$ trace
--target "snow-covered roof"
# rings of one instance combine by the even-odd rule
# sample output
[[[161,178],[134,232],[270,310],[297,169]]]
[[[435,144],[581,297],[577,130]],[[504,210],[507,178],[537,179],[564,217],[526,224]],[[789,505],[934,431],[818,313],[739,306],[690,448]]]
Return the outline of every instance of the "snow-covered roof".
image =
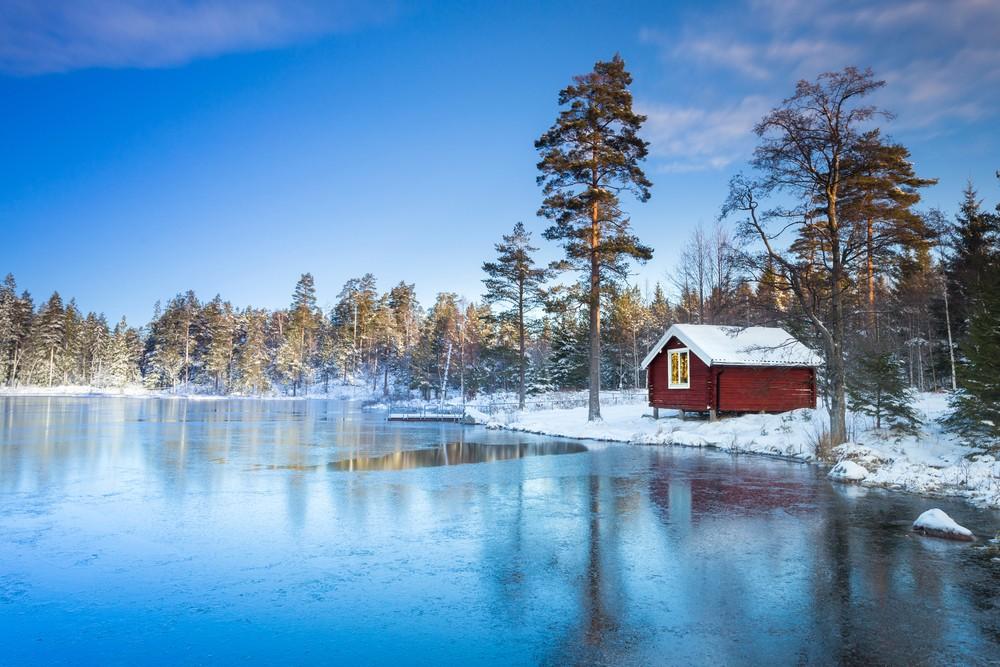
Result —
[[[646,368],[672,337],[676,337],[708,365],[733,365],[808,366],[813,367],[822,365],[822,359],[808,347],[794,338],[784,329],[776,327],[746,327],[711,325],[675,324],[669,328],[643,360],[641,368]]]

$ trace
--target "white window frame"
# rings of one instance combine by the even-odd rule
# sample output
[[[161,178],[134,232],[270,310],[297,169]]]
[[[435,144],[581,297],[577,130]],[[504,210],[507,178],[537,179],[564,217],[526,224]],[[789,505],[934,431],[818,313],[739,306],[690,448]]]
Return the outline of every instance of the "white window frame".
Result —
[[[690,389],[690,384],[691,369],[690,362],[690,348],[676,348],[667,350],[667,371],[668,389]],[[687,357],[687,382],[681,383],[674,383],[672,380],[672,361],[671,354],[685,354]]]

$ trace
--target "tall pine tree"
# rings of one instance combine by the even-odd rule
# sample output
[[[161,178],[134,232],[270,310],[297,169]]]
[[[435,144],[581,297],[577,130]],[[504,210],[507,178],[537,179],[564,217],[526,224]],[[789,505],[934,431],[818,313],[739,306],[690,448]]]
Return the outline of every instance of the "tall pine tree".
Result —
[[[648,154],[648,144],[638,134],[646,117],[633,112],[630,86],[632,80],[621,57],[616,54],[611,61],[598,61],[591,73],[574,77],[573,83],[559,93],[559,105],[563,107],[554,125],[534,143],[540,154],[538,183],[543,186],[544,200],[539,213],[555,223],[544,232],[547,239],[562,241],[568,266],[583,271],[588,283],[589,333],[589,420],[600,420],[601,338],[600,334],[602,278],[607,272],[623,275],[628,257],[643,261],[652,258],[652,250],[631,233],[629,220],[620,207],[619,194],[630,191],[641,203],[649,200],[651,183],[639,166]]]

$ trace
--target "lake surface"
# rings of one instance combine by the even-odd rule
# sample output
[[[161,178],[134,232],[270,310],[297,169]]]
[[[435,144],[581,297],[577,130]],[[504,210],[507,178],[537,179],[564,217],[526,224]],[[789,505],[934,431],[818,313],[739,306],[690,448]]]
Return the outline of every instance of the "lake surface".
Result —
[[[832,485],[817,468],[795,463],[691,449],[574,442],[450,424],[401,424],[337,401],[200,401],[123,398],[44,398],[0,397],[0,663],[125,664],[246,663],[433,664],[776,664],[799,663],[988,664],[1000,658],[1000,554],[975,546],[913,536],[908,525],[922,510],[939,506],[982,537],[1000,528],[1000,514],[945,500]]]

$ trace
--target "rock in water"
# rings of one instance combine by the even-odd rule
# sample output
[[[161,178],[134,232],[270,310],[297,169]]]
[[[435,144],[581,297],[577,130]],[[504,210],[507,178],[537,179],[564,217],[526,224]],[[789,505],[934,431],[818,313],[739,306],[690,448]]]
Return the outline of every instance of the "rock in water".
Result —
[[[828,474],[829,478],[836,481],[853,482],[863,481],[868,475],[868,470],[853,461],[845,459],[840,461],[832,468]]]
[[[940,509],[935,508],[923,512],[913,524],[913,530],[927,536],[963,541],[974,541],[975,537],[971,531],[955,522],[950,516]]]

